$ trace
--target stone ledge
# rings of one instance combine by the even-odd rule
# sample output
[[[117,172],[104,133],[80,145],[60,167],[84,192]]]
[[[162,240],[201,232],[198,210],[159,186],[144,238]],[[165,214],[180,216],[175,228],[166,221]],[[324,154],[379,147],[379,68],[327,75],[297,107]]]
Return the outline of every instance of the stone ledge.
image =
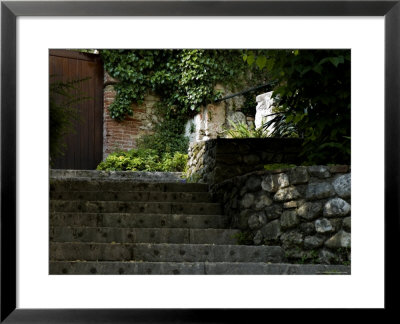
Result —
[[[50,274],[68,274],[72,275],[89,274],[108,274],[112,275],[123,274],[130,275],[134,274],[141,275],[141,274],[168,275],[176,274],[195,275],[203,274],[216,275],[236,274],[247,275],[351,275],[351,268],[348,266],[315,264],[316,265],[280,264],[252,263],[202,262],[186,262],[182,263],[176,262],[80,262],[50,261]]]
[[[191,176],[197,175],[200,182],[205,182],[212,185],[233,177],[242,175],[253,171],[262,170],[265,164],[277,163],[284,164],[298,164],[302,162],[299,156],[302,143],[302,139],[288,138],[255,138],[233,139],[219,138],[197,143],[191,144],[189,148],[189,166],[188,175]]]

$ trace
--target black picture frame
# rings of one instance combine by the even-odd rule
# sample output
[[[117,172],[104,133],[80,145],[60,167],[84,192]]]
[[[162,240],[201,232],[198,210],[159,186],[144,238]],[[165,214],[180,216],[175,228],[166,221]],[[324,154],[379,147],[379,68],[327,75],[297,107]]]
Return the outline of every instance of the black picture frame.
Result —
[[[385,310],[394,310],[396,306],[395,290],[399,282],[393,257],[398,255],[397,244],[391,243],[399,234],[399,166],[400,144],[399,138],[400,96],[400,0],[386,1],[323,1],[319,0],[309,1],[264,0],[254,1],[179,1],[126,1],[122,2],[100,1],[1,1],[1,268],[1,323],[151,323],[155,322],[194,323],[210,322],[214,323],[227,322],[235,322],[242,314],[251,319],[266,315],[264,310],[240,310],[216,309],[212,310],[162,309],[16,309],[16,303],[16,134],[16,17],[21,16],[385,16],[385,22],[385,203]]]

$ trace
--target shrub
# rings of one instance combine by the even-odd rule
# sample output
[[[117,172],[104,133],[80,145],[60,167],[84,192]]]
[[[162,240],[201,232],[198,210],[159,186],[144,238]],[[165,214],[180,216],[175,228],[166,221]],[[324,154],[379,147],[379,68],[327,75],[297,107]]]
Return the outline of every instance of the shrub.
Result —
[[[243,58],[251,65],[257,64],[260,69],[265,68],[271,79],[277,81],[272,97],[275,101],[275,106],[280,109],[273,114],[274,118],[264,126],[274,128],[272,136],[288,137],[294,134],[304,139],[301,155],[308,164],[325,164],[329,163],[350,164],[351,144],[351,50],[333,49],[331,50],[281,50],[247,51]]]
[[[173,154],[175,152],[186,153],[189,145],[189,139],[184,134],[184,128],[185,120],[181,117],[172,118],[171,116],[168,116],[164,109],[158,107],[159,116],[163,119],[155,125],[153,134],[145,135],[138,140],[138,148],[146,150],[151,149],[156,151],[160,155],[167,153]]]
[[[229,123],[231,127],[224,132],[227,136],[229,138],[263,138],[268,137],[268,131],[262,128],[258,128],[256,129],[249,127],[246,123],[240,122],[236,123],[230,120],[228,120]]]
[[[119,151],[111,154],[102,162],[97,166],[97,170],[114,171],[149,171],[178,172],[185,172],[188,156],[179,152],[171,153],[166,153],[162,155],[159,155],[156,150],[150,149],[133,149],[128,151]]]

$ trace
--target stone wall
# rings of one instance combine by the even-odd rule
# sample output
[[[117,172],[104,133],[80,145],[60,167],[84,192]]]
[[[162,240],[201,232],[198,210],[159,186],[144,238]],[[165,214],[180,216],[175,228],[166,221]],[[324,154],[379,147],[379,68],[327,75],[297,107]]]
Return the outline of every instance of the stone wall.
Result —
[[[255,118],[255,127],[258,128],[262,127],[262,125],[274,118],[273,117],[269,115],[273,114],[274,103],[272,96],[273,92],[272,91],[256,96],[256,102],[257,102]],[[273,129],[271,126],[268,130],[272,133]]]
[[[300,159],[298,155],[301,147],[301,140],[297,139],[267,138],[231,139],[218,138],[203,142],[191,143],[189,147],[188,176],[199,182],[214,184],[236,176],[241,175],[258,170],[263,170],[265,164],[277,163],[296,164],[300,164]]]
[[[128,150],[136,147],[138,138],[144,135],[151,134],[153,127],[158,121],[154,105],[160,100],[155,96],[150,94],[146,96],[142,105],[132,104],[133,116],[129,116],[123,121],[119,122],[111,118],[109,112],[109,108],[115,99],[116,93],[114,86],[118,81],[112,78],[105,72],[104,85],[104,105],[103,152],[103,159],[107,158],[107,155],[117,150]]]
[[[226,137],[226,131],[232,127],[229,121],[236,123],[246,123],[250,128],[254,128],[254,116],[247,116],[242,112],[240,111],[244,101],[244,96],[237,96],[226,100],[212,103],[199,108],[199,113],[187,121],[185,128],[185,135],[189,137],[191,142],[205,141],[211,139],[221,138]],[[220,85],[216,85],[216,89],[222,92],[224,97],[232,94],[232,92]]]
[[[279,245],[283,247],[288,261],[304,263],[350,264],[351,220],[351,175],[349,166],[339,165],[337,166],[300,166],[290,169],[283,169],[271,171],[259,171],[236,177],[211,187],[215,200],[223,202],[224,212],[228,217],[232,228],[242,229],[241,239],[249,244],[262,245]]]

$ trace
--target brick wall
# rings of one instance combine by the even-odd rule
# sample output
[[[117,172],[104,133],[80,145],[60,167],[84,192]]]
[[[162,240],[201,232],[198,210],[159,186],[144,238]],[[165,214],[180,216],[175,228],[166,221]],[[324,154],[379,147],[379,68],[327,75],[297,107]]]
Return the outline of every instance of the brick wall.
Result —
[[[112,78],[105,72],[104,89],[104,114],[103,159],[107,158],[107,155],[117,150],[128,150],[137,147],[137,141],[141,136],[152,133],[153,126],[157,121],[157,116],[154,105],[158,102],[158,98],[150,94],[146,96],[143,104],[139,106],[140,105],[132,104],[133,116],[128,116],[124,121],[120,122],[116,121],[110,117],[109,108],[115,99],[116,93],[114,86],[118,81]]]

